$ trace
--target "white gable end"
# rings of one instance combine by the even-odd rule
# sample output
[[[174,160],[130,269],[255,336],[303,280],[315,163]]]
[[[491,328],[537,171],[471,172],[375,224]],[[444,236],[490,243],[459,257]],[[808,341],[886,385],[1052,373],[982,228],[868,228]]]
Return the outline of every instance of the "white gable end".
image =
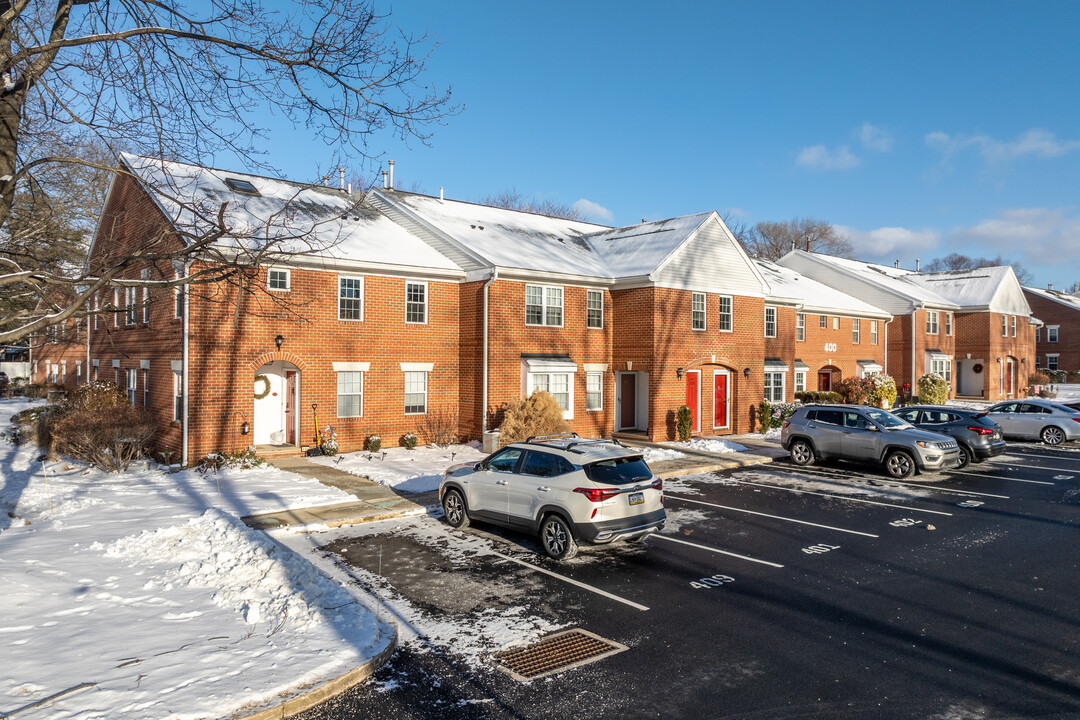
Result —
[[[688,289],[726,294],[749,296],[762,296],[770,293],[770,288],[737,241],[723,224],[718,215],[712,213],[694,232],[691,237],[671,254],[652,275],[653,280],[658,286],[677,289]]]

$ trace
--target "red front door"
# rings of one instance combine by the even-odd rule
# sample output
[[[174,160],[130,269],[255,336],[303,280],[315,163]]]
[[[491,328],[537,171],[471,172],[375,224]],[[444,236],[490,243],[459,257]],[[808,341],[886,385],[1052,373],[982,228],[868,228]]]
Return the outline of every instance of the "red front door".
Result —
[[[700,392],[699,377],[700,373],[697,371],[689,371],[686,375],[687,380],[686,389],[686,404],[690,409],[693,422],[693,432],[697,432],[700,430],[699,419],[699,404]]]
[[[831,391],[831,382],[832,374],[828,371],[819,372],[819,391],[826,392]]]
[[[296,424],[295,419],[296,397],[296,385],[297,373],[294,371],[286,371],[285,413],[284,414],[285,420],[286,442],[290,444],[296,444]]]
[[[1006,360],[1005,371],[1005,394],[1011,394],[1014,392],[1013,385],[1013,377],[1014,373],[1013,362],[1011,358]]]
[[[635,375],[627,373],[620,376],[620,429],[636,428],[636,379]]]
[[[729,375],[725,373],[716,373],[714,376],[714,427],[728,427],[727,408],[728,384]]]

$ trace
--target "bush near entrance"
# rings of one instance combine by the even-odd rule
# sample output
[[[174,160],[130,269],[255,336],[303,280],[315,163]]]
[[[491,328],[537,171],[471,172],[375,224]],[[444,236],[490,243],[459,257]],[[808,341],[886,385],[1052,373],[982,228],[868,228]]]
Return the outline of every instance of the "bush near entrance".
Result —
[[[941,375],[934,373],[928,373],[920,378],[918,382],[918,387],[919,403],[926,404],[941,405],[946,403],[948,399],[948,383]]]
[[[530,436],[559,434],[569,432],[569,426],[563,416],[564,412],[553,395],[544,391],[536,391],[526,399],[509,402],[503,406],[503,420],[499,430],[500,444],[504,445],[525,440]]]

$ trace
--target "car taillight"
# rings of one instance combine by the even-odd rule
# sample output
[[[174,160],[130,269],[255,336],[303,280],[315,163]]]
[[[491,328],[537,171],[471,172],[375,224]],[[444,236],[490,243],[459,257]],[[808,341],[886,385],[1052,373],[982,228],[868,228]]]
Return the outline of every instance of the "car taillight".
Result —
[[[1080,418],[1073,418],[1074,421],[1078,423],[1080,423]]]
[[[982,427],[970,426],[967,429],[972,431],[980,435],[989,435],[993,433],[992,429]]]
[[[790,424],[791,423],[787,420],[784,420],[782,423],[782,428],[785,428],[789,426]]]
[[[663,486],[663,481],[661,478],[657,478],[651,485],[651,487],[657,490],[662,492]]]
[[[619,490],[611,488],[589,488],[579,487],[574,489],[574,492],[580,493],[584,495],[592,502],[601,502],[617,495]]]

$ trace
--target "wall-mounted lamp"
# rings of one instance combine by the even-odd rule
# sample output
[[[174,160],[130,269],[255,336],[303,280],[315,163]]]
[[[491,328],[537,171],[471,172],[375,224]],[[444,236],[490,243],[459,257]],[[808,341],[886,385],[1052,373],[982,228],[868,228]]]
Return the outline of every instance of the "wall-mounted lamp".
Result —
[[[241,434],[246,435],[250,433],[250,424],[248,421],[244,421],[241,425]]]
[[[683,378],[684,374],[684,368],[680,367],[676,369],[677,378]]]
[[[996,360],[997,364],[1001,364],[1002,362],[1002,360],[999,356]]]
[[[284,341],[284,337],[280,334],[275,337],[275,343],[278,350],[280,350],[281,347]]]
[[[1026,364],[1026,357],[1021,359],[1021,363],[1022,365]]]
[[[747,367],[743,371],[744,378],[749,379],[751,373],[751,369]]]

